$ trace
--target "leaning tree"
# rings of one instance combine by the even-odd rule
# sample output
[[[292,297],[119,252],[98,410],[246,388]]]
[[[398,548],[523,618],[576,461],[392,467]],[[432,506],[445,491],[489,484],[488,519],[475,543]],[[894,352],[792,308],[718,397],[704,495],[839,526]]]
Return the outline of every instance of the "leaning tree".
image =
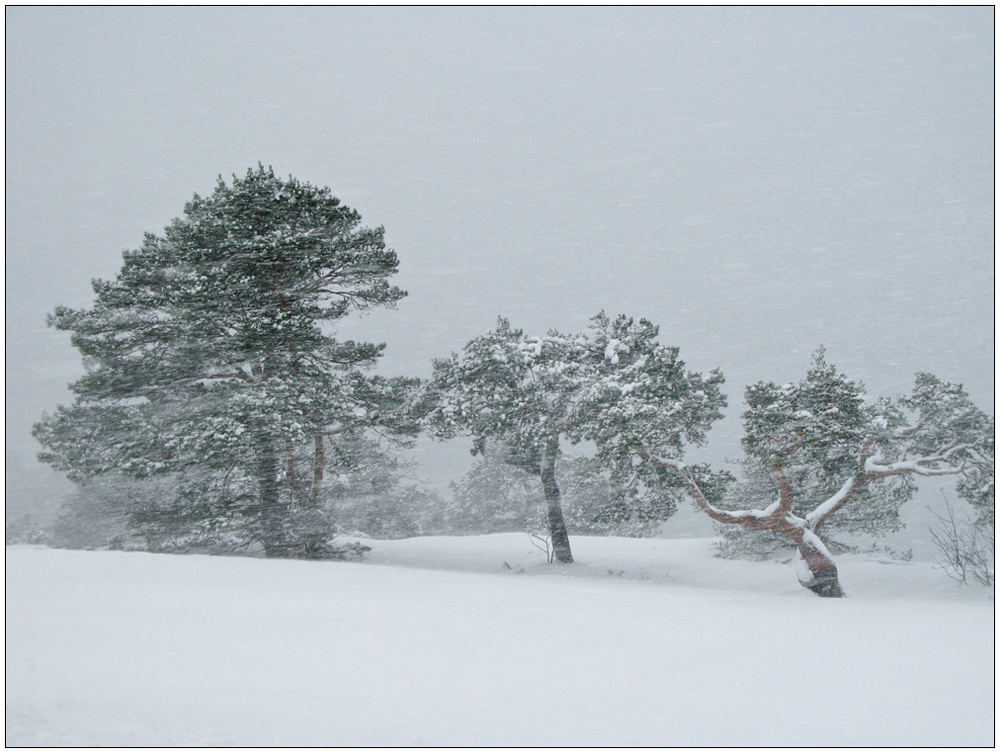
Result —
[[[860,507],[886,497],[886,486],[895,486],[895,499],[910,497],[915,476],[958,476],[964,488],[977,490],[981,506],[992,508],[992,419],[977,408],[960,386],[943,382],[930,374],[917,374],[914,391],[898,399],[868,399],[862,384],[850,380],[827,363],[820,348],[804,380],[796,384],[758,383],[747,387],[743,445],[748,457],[768,469],[776,497],[772,503],[754,509],[724,510],[709,500],[691,468],[659,452],[654,442],[638,441],[637,455],[654,470],[678,473],[697,506],[719,523],[775,532],[788,538],[797,547],[796,566],[800,584],[822,597],[844,596],[834,560],[820,536],[821,528],[850,506]],[[829,492],[808,504],[808,512],[798,513],[807,497],[818,488]]]
[[[292,179],[280,180],[270,168],[259,167],[227,183],[221,179],[209,197],[195,196],[161,236],[148,233],[138,250],[123,252],[124,264],[114,280],[93,282],[96,299],[91,309],[57,308],[48,324],[72,333],[71,342],[82,354],[87,373],[71,386],[76,399],[38,422],[33,433],[45,449],[39,457],[78,481],[113,472],[140,478],[160,474],[202,474],[222,483],[215,515],[240,510],[269,557],[295,553],[289,518],[296,509],[317,505],[331,438],[380,426],[388,432],[404,433],[416,427],[403,414],[413,382],[378,378],[368,373],[384,346],[337,340],[332,327],[350,313],[394,304],[406,294],[387,282],[399,267],[396,254],[385,246],[383,228],[362,228],[359,213],[345,206],[328,190]]]
[[[686,443],[700,443],[725,402],[719,389],[723,376],[715,371],[707,377],[686,370],[675,349],[657,343],[658,330],[651,323],[622,316],[612,321],[602,312],[592,319],[591,332],[568,336],[551,330],[546,336],[528,337],[501,318],[496,329],[467,343],[462,354],[435,361],[431,392],[436,405],[428,420],[434,434],[445,439],[465,432],[473,437],[473,454],[482,454],[490,440],[504,443],[508,460],[540,478],[546,505],[548,527],[555,559],[566,564],[573,561],[557,479],[557,467],[563,454],[562,443],[596,442],[599,448],[597,460],[610,477],[610,487],[621,492],[620,497],[669,514],[677,485],[644,483],[627,462],[627,449],[616,447],[610,438],[635,416],[614,398],[627,383],[629,393],[643,398],[649,436],[680,458]]]
[[[560,439],[566,433],[580,374],[581,346],[554,331],[545,337],[525,337],[523,331],[512,328],[508,320],[500,318],[496,329],[469,342],[461,355],[435,360],[431,391],[436,407],[430,415],[428,425],[437,438],[450,438],[461,432],[473,436],[473,454],[484,454],[489,440],[501,441],[508,449],[508,460],[541,479],[547,510],[547,519],[554,556],[561,563],[572,563],[573,558],[556,480],[556,465],[561,452]]]

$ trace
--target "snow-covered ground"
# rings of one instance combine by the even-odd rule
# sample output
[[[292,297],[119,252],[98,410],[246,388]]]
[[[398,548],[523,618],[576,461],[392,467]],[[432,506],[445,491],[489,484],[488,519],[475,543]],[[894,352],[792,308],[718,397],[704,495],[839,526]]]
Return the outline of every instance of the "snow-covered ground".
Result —
[[[958,586],[928,563],[901,563],[860,555],[838,557],[847,600],[821,600],[798,586],[790,564],[721,561],[712,556],[710,540],[574,538],[575,566],[548,565],[524,534],[378,541],[364,563],[314,562],[8,547],[6,551],[6,745],[628,746],[988,746],[994,744],[994,606],[992,589]]]

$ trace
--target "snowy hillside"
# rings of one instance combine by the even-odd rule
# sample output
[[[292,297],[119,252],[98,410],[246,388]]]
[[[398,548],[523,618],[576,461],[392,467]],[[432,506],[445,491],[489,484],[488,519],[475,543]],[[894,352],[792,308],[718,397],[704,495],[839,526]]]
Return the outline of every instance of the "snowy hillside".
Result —
[[[994,603],[991,589],[959,587],[927,563],[899,563],[858,555],[838,558],[847,600],[819,599],[798,586],[789,564],[722,561],[712,557],[710,540],[573,539],[577,565],[549,565],[525,535],[378,541],[363,564],[54,550],[20,545],[6,548],[7,745],[375,745],[912,746],[988,746],[994,743]]]

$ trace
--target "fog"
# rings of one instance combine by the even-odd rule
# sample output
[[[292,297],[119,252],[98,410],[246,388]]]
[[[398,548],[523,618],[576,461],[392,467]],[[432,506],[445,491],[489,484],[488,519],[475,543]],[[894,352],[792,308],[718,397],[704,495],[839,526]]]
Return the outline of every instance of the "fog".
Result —
[[[77,8],[6,8],[6,447],[8,512],[50,506],[70,485],[36,462],[30,428],[43,412],[72,399],[65,386],[82,372],[68,335],[45,328],[45,316],[57,305],[88,306],[91,278],[115,276],[122,253],[178,215],[194,193],[211,193],[217,179],[263,163],[282,175],[329,187],[369,225],[382,225],[401,262],[396,282],[410,294],[397,308],[347,323],[344,334],[388,343],[382,373],[429,376],[431,359],[456,351],[503,315],[529,332],[582,330],[598,310],[646,317],[661,326],[661,341],[678,346],[690,369],[724,371],[730,406],[704,454],[715,461],[737,453],[743,387],[757,379],[798,380],[821,343],[831,361],[876,394],[900,394],[919,369],[965,385],[978,406],[994,411],[994,8]],[[463,472],[466,453],[422,443],[421,475],[435,485]]]

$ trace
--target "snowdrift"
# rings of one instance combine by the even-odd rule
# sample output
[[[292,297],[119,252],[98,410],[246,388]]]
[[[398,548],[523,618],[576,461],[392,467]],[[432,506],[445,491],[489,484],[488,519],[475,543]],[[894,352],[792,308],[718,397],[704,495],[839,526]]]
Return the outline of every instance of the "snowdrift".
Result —
[[[958,586],[928,563],[901,563],[858,555],[837,558],[849,599],[820,600],[797,585],[790,565],[724,561],[712,557],[710,540],[573,538],[575,566],[548,565],[526,535],[507,535],[378,541],[365,563],[342,563],[53,550],[19,545],[6,548],[7,745],[228,746],[989,746],[994,744],[994,608],[991,589]]]

